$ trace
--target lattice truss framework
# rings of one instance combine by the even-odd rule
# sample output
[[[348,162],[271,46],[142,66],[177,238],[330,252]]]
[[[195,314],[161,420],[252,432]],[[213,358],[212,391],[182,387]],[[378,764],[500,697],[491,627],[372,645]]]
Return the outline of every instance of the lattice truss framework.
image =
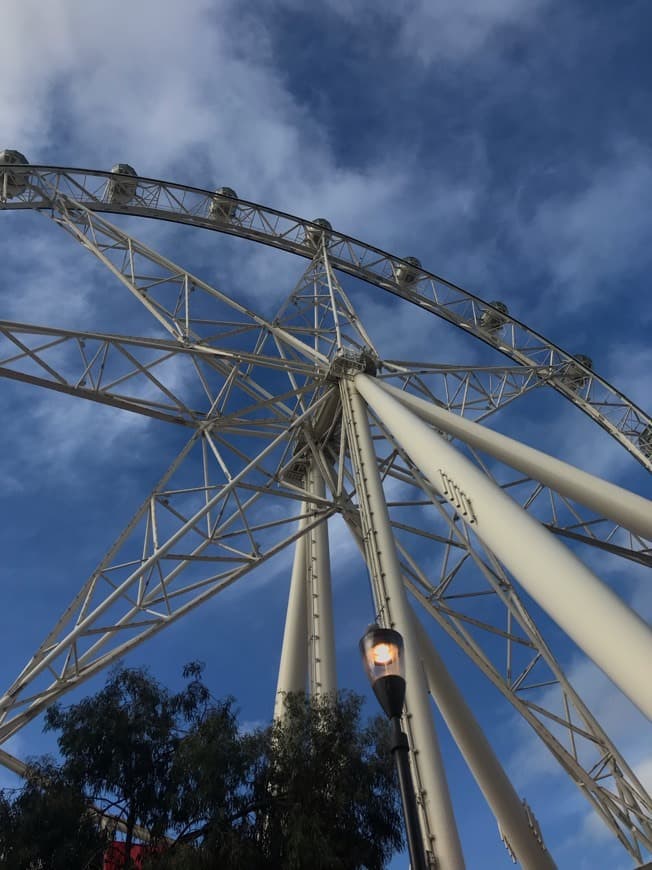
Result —
[[[35,167],[25,171],[25,189],[3,201],[6,208],[36,208],[93,254],[152,316],[152,334],[138,337],[0,321],[0,375],[175,424],[186,440],[181,451],[0,701],[0,742],[11,736],[67,691],[284,550],[300,545],[313,554],[312,585],[319,587],[319,535],[329,517],[341,513],[364,552],[364,527],[350,423],[343,408],[341,383],[361,373],[478,424],[519,399],[553,387],[592,417],[649,468],[650,456],[645,447],[650,418],[581,363],[492,306],[411,265],[319,226],[247,203],[226,204],[212,193],[141,179],[133,196],[121,204],[109,195],[110,175]],[[632,857],[640,861],[652,846],[652,801],[621,754],[569,682],[535,622],[510,573],[464,518],[464,506],[436,490],[383,421],[370,411],[371,433],[403,582],[415,603],[445,631],[533,729]],[[270,243],[308,258],[307,269],[274,318],[267,319],[141,243],[100,214],[101,210],[170,218]],[[479,366],[384,359],[361,323],[337,275],[347,272],[384,288],[476,336],[511,358],[506,365]],[[652,561],[650,540],[550,486],[446,434],[446,438],[551,533],[587,553],[604,552],[649,568]],[[322,655],[312,654],[311,689],[328,679],[314,670]],[[384,620],[381,590],[376,589],[377,619]],[[319,619],[313,614],[312,647],[320,636]]]

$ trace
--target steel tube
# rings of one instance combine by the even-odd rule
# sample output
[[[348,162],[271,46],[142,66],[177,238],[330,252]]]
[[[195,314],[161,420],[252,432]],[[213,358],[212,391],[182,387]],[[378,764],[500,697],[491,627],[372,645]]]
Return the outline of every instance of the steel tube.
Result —
[[[652,684],[649,679],[649,666],[652,659],[652,633],[650,627],[568,549],[455,448],[367,375],[355,376],[355,386],[383,423],[438,492],[454,506],[459,515],[494,553],[534,599],[578,645],[622,690],[643,713],[652,719]]]
[[[285,710],[284,703],[284,694],[306,690],[308,668],[307,645],[307,587],[306,564],[306,539],[304,534],[296,542],[282,646],[274,708],[274,719],[279,720],[283,718]],[[306,525],[305,515],[299,521],[299,529]],[[306,503],[302,502],[301,514],[306,514]]]
[[[468,706],[418,617],[414,614],[413,623],[419,646],[428,685],[433,698],[445,721],[448,728],[495,817],[500,829],[521,866],[530,870],[555,870],[556,864],[531,826],[524,806],[471,710]]]
[[[333,694],[337,689],[335,647],[330,560],[327,519],[312,528],[306,538],[309,593],[307,600],[308,616],[307,624],[309,648],[309,680],[311,695]],[[308,471],[308,487],[311,494],[321,499],[325,499],[325,481],[313,462]]]
[[[368,421],[366,406],[351,380],[344,378],[340,383],[344,423],[355,473],[363,531],[365,554],[371,577],[376,608],[385,626],[397,629],[403,636],[405,648],[406,701],[406,729],[411,740],[412,760],[426,829],[423,833],[427,849],[435,854],[439,870],[464,870],[464,861],[433,718],[425,677],[412,627],[412,613],[404,586]]]
[[[379,382],[383,389],[420,417],[441,429],[552,488],[557,492],[580,503],[638,535],[652,540],[652,501],[575,467],[514,439],[494,431],[383,382]]]

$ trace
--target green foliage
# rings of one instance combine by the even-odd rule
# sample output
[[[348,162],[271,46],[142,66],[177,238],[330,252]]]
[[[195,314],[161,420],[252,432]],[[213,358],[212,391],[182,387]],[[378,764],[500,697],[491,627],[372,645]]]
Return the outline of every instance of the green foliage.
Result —
[[[231,700],[213,703],[201,719],[197,719],[178,747],[174,768],[174,777],[177,788],[177,802],[174,820],[177,827],[186,826],[189,830],[180,837],[183,842],[200,839],[204,844],[211,843],[218,844],[226,860],[232,851],[238,852],[248,835],[252,810],[252,784],[261,765],[261,736],[241,734]]]
[[[88,804],[83,792],[67,779],[60,769],[49,759],[30,766],[24,786],[12,797],[9,792],[0,793],[0,867],[9,870],[30,870],[41,867],[51,870],[69,870],[73,868],[100,870],[106,842],[106,834],[100,830],[97,820],[88,810]]]
[[[360,725],[361,697],[343,693],[337,698],[310,699],[303,695],[290,695],[285,700],[285,717],[270,728],[266,781],[259,781],[256,787],[267,789],[266,822],[263,830],[264,850],[273,866],[290,870],[305,867],[307,858],[311,856],[310,867],[337,870],[366,867],[370,870],[381,870],[402,843],[400,809],[385,720],[378,719],[365,727]]]
[[[87,811],[90,803],[123,820],[129,845],[142,827],[161,849],[149,855],[147,866],[161,870],[199,870],[203,868],[293,870],[309,867],[319,870],[382,870],[402,843],[400,805],[385,721],[377,720],[361,725],[361,698],[348,694],[313,700],[301,694],[286,696],[284,718],[265,729],[243,734],[231,699],[215,701],[201,681],[202,667],[194,663],[183,670],[188,685],[178,694],[170,694],[144,670],[114,669],[101,692],[68,708],[54,707],[47,713],[46,728],[56,730],[63,762],[58,768],[50,762],[34,770],[17,800],[0,796],[0,866],[20,870],[38,866],[34,861],[47,854],[47,868],[94,868],[103,843],[96,819]],[[19,852],[31,843],[32,852]]]
[[[171,825],[174,797],[172,769],[183,726],[201,714],[208,700],[208,692],[200,681],[201,669],[197,664],[185,667],[184,675],[190,681],[184,691],[173,696],[144,670],[119,668],[112,671],[104,688],[95,695],[65,709],[54,705],[46,714],[46,730],[59,730],[58,745],[64,760],[62,769],[67,779],[85,792],[90,801],[122,820],[126,826],[126,841],[131,844],[135,825],[146,828],[154,840],[162,838]]]

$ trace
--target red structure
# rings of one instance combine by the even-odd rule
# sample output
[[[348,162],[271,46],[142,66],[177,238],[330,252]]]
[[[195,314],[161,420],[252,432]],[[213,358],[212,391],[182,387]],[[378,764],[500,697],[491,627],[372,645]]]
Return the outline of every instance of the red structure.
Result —
[[[110,845],[105,853],[104,858],[103,870],[123,870],[126,863],[126,844],[122,841],[114,841]],[[131,865],[134,870],[141,870],[145,856],[153,851],[151,847],[138,844],[139,845],[132,845],[130,850],[132,863]]]

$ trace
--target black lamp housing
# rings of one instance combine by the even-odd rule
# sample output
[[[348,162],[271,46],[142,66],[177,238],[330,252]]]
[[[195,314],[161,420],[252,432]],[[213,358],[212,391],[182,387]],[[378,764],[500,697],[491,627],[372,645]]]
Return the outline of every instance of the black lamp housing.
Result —
[[[373,690],[385,714],[390,718],[401,717],[405,696],[404,660],[403,656],[404,646],[403,639],[399,632],[392,629],[380,628],[376,623],[368,628],[359,645],[365,668]]]

